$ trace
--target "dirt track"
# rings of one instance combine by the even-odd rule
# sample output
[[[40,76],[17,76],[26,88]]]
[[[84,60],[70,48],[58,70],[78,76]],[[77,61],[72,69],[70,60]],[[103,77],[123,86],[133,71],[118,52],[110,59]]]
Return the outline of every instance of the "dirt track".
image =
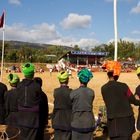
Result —
[[[105,72],[96,72],[92,74],[94,75],[93,79],[89,82],[88,86],[94,90],[95,92],[95,99],[93,105],[93,110],[95,115],[99,114],[98,113],[98,110],[99,106],[104,105],[104,103],[101,96],[100,90],[102,85],[108,81],[106,80],[108,80]],[[42,78],[43,80],[43,91],[47,94],[50,105],[49,107],[49,111],[51,114],[53,107],[51,104],[53,104],[53,92],[54,88],[58,87],[59,85],[59,83],[57,77],[57,72],[53,72],[51,77],[49,73],[50,72],[45,72],[41,74],[40,73],[36,73],[35,76],[38,76]],[[133,93],[135,92],[135,89],[138,84],[140,84],[140,82],[137,77],[135,72],[130,72],[132,73],[121,73],[119,80],[119,81],[124,82],[126,82],[129,86]],[[77,78],[76,73],[72,72],[73,78],[70,77],[69,84],[70,87],[74,89],[78,87],[79,87],[79,82]],[[8,85],[8,89],[9,87],[9,85],[7,80],[6,79],[6,78],[8,74],[6,73],[4,73],[3,78],[3,82]],[[133,106],[135,114],[135,117],[137,117],[137,113],[138,107],[135,107]],[[95,139],[103,140],[102,139],[107,139],[104,137],[100,137],[100,132],[98,135],[99,137]],[[138,132],[136,132],[133,139],[136,140],[136,138],[138,134]],[[21,77],[22,80],[23,76],[21,73],[17,74]],[[48,131],[52,133],[53,131],[50,127]],[[46,137],[48,137],[47,132],[46,130]]]

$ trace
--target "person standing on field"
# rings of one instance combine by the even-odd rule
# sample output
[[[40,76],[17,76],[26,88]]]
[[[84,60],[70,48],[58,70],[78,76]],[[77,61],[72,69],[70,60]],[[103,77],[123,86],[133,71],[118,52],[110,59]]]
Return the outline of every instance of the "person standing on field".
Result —
[[[33,79],[34,77],[34,72],[35,68],[33,64],[31,63],[24,63],[22,67],[22,73],[23,73],[25,78],[19,83],[17,87],[18,95],[18,124],[21,132],[20,135],[20,140],[40,140],[38,139],[39,123],[39,113],[40,107],[39,109],[41,94],[42,93],[41,86]]]
[[[58,77],[60,83],[60,87],[54,89],[54,107],[52,117],[52,126],[54,129],[54,140],[71,140],[71,127],[70,122],[71,124],[71,118],[72,106],[70,98],[70,94],[72,90],[68,85],[69,80],[69,76],[67,72],[66,71],[63,71],[59,72],[57,77]]]
[[[138,112],[138,116],[137,120],[136,125],[137,130],[140,131],[140,108],[139,106]],[[140,86],[139,84],[136,88],[135,93],[135,97],[140,100]],[[139,80],[140,78],[140,67],[138,67],[136,73],[137,71],[137,76]]]
[[[119,82],[117,81],[120,75],[121,70],[121,66],[119,62],[115,61],[109,61],[104,64],[103,65],[102,67],[107,70],[108,82],[101,87],[101,91],[103,99],[105,103],[107,110],[107,124],[110,140],[132,140],[132,135],[135,131],[135,122],[133,110],[131,106],[131,104],[138,105],[140,105],[140,101],[135,99],[135,97],[132,93],[130,89],[126,83]]]
[[[4,83],[0,82],[0,124],[4,124],[5,113],[4,104],[4,97],[6,90],[7,92],[7,87]]]
[[[6,92],[5,95],[5,124],[17,127],[18,125],[18,121],[17,117],[18,111],[17,96],[17,89],[16,91],[17,86],[20,81],[20,79],[17,74],[9,74],[8,77],[8,82],[10,83],[11,89]]]
[[[48,114],[49,110],[48,105],[48,99],[46,94],[42,91],[40,99],[39,110],[39,124],[38,139],[40,140],[44,140],[44,131],[48,123]],[[34,80],[36,82],[40,85],[41,88],[42,86],[42,79],[39,77],[35,77]]]
[[[72,131],[72,140],[93,140],[93,132],[95,128],[95,121],[93,111],[93,102],[95,95],[94,91],[91,89],[87,87],[88,83],[91,79],[93,77],[92,72],[85,68],[78,72],[79,81],[80,83],[80,87],[76,89],[71,92],[70,96],[72,103],[72,119],[71,123]]]

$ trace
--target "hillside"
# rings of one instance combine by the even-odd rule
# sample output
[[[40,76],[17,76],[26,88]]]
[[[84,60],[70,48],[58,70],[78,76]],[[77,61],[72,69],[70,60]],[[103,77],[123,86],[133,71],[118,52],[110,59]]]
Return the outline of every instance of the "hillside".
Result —
[[[17,41],[5,41],[5,44],[9,44],[11,48],[16,49],[18,49],[24,46],[25,47],[27,47],[37,49],[46,49],[53,46],[57,46],[52,44],[48,44],[34,43],[27,42]],[[61,46],[64,50],[69,50],[67,51],[72,50],[73,50],[73,48],[68,46]],[[0,40],[0,47],[2,44],[2,40]]]

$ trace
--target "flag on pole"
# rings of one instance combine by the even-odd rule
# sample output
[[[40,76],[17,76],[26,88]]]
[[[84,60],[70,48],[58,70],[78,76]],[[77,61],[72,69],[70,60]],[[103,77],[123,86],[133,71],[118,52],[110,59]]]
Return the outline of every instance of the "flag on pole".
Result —
[[[5,29],[4,31],[5,23],[5,10],[2,14],[2,16],[0,16],[0,28],[3,28],[3,35],[2,48],[2,53],[1,64],[0,77],[0,81],[2,81],[3,72],[3,68],[4,56],[4,33]]]
[[[4,24],[4,12],[3,12],[1,17],[0,18],[0,28],[2,28]]]

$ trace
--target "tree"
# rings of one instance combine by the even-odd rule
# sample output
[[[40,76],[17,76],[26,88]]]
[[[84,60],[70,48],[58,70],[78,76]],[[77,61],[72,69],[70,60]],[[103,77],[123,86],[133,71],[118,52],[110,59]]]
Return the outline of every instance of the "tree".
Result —
[[[73,47],[74,51],[81,51],[80,47],[78,45],[74,45],[74,49]]]
[[[18,59],[17,50],[16,51],[15,49],[10,51],[6,54],[6,58],[5,56],[6,61],[11,62],[18,62]]]

